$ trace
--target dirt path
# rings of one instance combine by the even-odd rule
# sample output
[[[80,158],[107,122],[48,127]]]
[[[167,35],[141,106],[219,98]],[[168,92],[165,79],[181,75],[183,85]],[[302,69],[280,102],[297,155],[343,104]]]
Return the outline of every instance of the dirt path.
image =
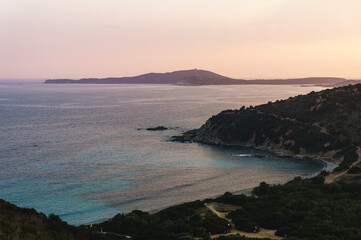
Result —
[[[337,179],[341,177],[347,173],[347,171],[356,165],[361,162],[361,147],[358,147],[357,153],[359,157],[358,156],[358,160],[351,164],[351,166],[346,170],[340,173],[334,174],[332,174],[332,173],[327,176],[326,175],[325,182],[325,183],[330,184],[328,183],[332,183]]]
[[[329,134],[326,129],[325,127],[321,127],[319,122],[314,122],[312,125],[317,127],[320,128],[322,133],[324,133]]]
[[[205,206],[219,217],[226,220],[230,223],[231,227],[231,229],[229,233],[225,234],[216,234],[209,236],[213,239],[216,238],[220,236],[233,235],[237,234],[245,236],[251,238],[268,238],[278,240],[284,238],[275,235],[275,230],[259,229],[261,230],[257,233],[253,233],[243,232],[236,229],[232,221],[231,220],[226,218],[226,215],[232,210],[234,210],[240,208],[239,206],[225,204],[213,202],[208,204]],[[223,209],[220,212],[219,209]]]

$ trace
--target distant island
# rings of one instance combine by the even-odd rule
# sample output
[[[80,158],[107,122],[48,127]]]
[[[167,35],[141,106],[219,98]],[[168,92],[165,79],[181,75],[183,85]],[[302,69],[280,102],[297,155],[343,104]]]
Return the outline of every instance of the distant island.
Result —
[[[132,77],[120,77],[98,78],[83,78],[78,80],[70,79],[49,79],[44,82],[47,84],[170,84],[188,86],[215,85],[296,85],[309,84],[332,87],[335,86],[343,86],[351,84],[361,83],[361,80],[350,80],[342,78],[328,77],[312,77],[306,78],[284,79],[261,79],[255,80],[235,79],[204,70],[192,69],[194,70],[185,70],[163,73],[149,73]]]

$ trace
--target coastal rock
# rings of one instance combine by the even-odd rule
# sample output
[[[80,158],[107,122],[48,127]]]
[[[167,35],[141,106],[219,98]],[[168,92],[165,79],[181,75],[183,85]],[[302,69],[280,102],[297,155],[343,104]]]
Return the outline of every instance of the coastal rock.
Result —
[[[158,127],[154,127],[146,128],[146,130],[151,131],[160,131],[167,130],[169,129],[163,126],[156,126]]]

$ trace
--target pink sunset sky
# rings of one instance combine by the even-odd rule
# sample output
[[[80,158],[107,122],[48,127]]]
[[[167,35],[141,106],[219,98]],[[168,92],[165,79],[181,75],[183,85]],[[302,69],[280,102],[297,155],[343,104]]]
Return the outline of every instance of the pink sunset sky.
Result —
[[[163,72],[196,68],[209,70],[234,78],[285,78],[315,76],[331,76],[361,79],[361,0],[179,0],[0,0],[0,78],[72,78],[122,76],[131,76],[149,72]]]

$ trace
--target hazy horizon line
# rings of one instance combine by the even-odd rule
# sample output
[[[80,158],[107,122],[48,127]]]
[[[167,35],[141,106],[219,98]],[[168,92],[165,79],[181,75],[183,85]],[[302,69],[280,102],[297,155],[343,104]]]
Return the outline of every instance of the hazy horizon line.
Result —
[[[177,70],[162,72],[150,72],[142,73],[134,75],[111,76],[99,77],[59,77],[38,78],[34,77],[28,78],[23,78],[19,77],[13,78],[4,78],[0,77],[0,82],[4,83],[6,81],[17,82],[22,81],[35,82],[39,82],[47,80],[56,79],[69,79],[74,80],[87,79],[91,79],[91,78],[95,79],[116,78],[135,77],[147,74],[156,73],[154,74],[159,74],[170,73],[180,71],[187,71],[194,70],[207,71],[218,74],[222,76],[230,78],[236,80],[246,80],[250,81],[255,80],[282,80],[291,79],[314,78],[340,78],[348,80],[361,80],[361,77],[357,78],[349,78],[340,76],[324,75],[308,75],[288,77],[274,77],[252,78],[234,77],[230,77],[227,75],[222,74],[208,70],[207,70],[195,68],[193,69],[185,69]]]

